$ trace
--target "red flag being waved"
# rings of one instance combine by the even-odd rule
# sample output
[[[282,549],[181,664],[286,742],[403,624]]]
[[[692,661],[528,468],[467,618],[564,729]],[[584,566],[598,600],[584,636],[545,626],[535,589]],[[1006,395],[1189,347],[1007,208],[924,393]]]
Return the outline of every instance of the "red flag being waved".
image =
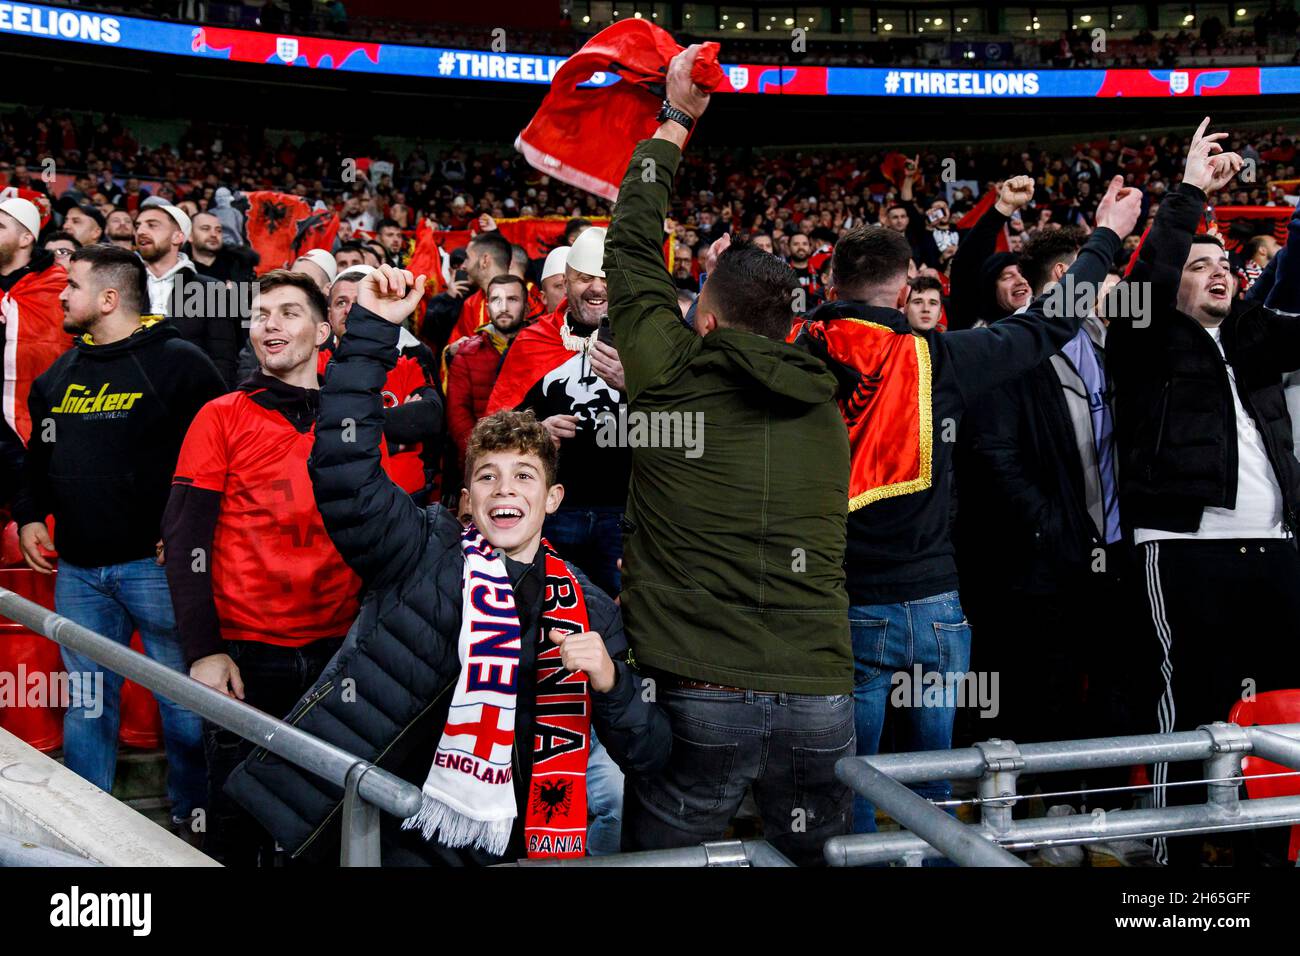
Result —
[[[636,143],[651,136],[659,126],[656,117],[664,97],[664,83],[669,61],[682,50],[668,32],[644,19],[628,19],[614,24],[595,35],[555,73],[551,87],[536,115],[516,139],[515,146],[533,167],[555,178],[613,201]],[[705,43],[694,65],[692,80],[702,89],[711,93],[728,82],[717,61],[718,43]],[[618,81],[608,86],[580,86],[597,74],[616,74]]]
[[[257,191],[249,194],[249,211],[247,226],[249,242],[261,257],[256,272],[261,275],[272,269],[285,268],[304,253],[318,248],[332,251],[339,229],[339,220],[336,213],[324,211],[314,213],[308,203],[299,197],[273,191]]]
[[[6,423],[27,444],[33,429],[28,407],[28,397],[33,380],[46,371],[61,354],[72,346],[72,339],[63,329],[63,311],[59,298],[67,282],[66,269],[60,265],[52,265],[39,272],[28,272],[11,288],[0,296],[0,322],[5,325],[3,356],[3,412]]]

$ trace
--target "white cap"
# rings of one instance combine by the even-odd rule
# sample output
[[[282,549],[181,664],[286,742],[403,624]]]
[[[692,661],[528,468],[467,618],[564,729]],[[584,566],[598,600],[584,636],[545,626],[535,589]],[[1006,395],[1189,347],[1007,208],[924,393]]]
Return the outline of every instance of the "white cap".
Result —
[[[337,274],[337,264],[333,255],[325,249],[313,249],[303,254],[294,261],[294,265],[303,260],[307,260],[318,267],[325,273],[327,281],[332,284]]]
[[[364,264],[357,264],[348,267],[338,274],[332,283],[331,287],[339,281],[359,281],[371,272],[375,271],[375,267]]]
[[[572,244],[567,259],[567,265],[582,273],[603,278],[605,274],[603,268],[604,246],[606,229],[602,227],[592,227],[584,230]]]
[[[164,212],[172,218],[184,235],[185,241],[189,241],[191,234],[191,219],[184,211],[173,205],[163,202],[153,202],[142,208],[142,212],[147,208],[157,208]]]
[[[21,198],[11,198],[0,203],[0,210],[8,214],[31,233],[34,238],[39,237],[40,227],[40,215],[38,209],[31,201]]]
[[[542,281],[555,275],[564,273],[571,246],[560,246],[550,251],[545,260],[541,275]]]

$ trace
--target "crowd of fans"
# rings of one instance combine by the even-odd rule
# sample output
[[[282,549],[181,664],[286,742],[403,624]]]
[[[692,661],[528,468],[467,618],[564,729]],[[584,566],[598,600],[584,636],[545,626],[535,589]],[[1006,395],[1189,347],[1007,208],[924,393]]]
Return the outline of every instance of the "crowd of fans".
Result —
[[[709,98],[689,79],[694,47],[671,62],[662,126],[637,148],[613,207],[498,150],[411,151],[371,181],[379,151],[336,135],[273,144],[196,124],[178,144],[146,145],[118,120],[15,111],[0,125],[0,283],[5,377],[0,489],[30,568],[57,575],[56,610],[123,643],[138,629],[149,655],[365,758],[385,758],[424,788],[425,804],[389,842],[389,860],[459,864],[679,846],[722,837],[752,790],[765,836],[798,863],[816,863],[827,836],[875,829],[875,809],[834,780],[834,761],[850,753],[948,748],[959,735],[1054,739],[1188,728],[1226,716],[1246,680],[1258,691],[1297,686],[1295,651],[1256,639],[1300,625],[1299,475],[1284,377],[1300,366],[1300,270],[1266,224],[1220,237],[1207,207],[1276,206],[1290,222],[1297,149],[1285,128],[1099,138],[1062,150],[1045,147],[747,153],[682,151]],[[320,853],[334,804],[306,772],[169,703],[163,710],[172,812],[181,833],[206,808],[205,847],[228,864]],[[241,196],[268,188],[340,215],[338,241],[269,272],[256,261]],[[74,701],[64,720],[67,765],[107,790],[114,780],[118,679],[108,675],[105,707]],[[913,674],[1002,674],[1001,697],[972,731],[954,701],[893,693]],[[536,256],[505,238],[497,219],[564,216],[556,247]],[[412,232],[423,219],[470,237],[418,264]],[[42,174],[47,157],[73,178],[59,191]],[[1069,780],[1072,786],[1123,785],[1103,772]],[[93,662],[67,651],[69,672],[98,673]],[[951,786],[933,780],[917,792],[946,801]]]

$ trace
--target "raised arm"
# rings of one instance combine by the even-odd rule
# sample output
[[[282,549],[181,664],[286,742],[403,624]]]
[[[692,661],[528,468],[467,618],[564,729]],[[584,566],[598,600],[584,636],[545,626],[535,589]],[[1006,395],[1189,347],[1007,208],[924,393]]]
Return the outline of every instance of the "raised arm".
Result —
[[[688,129],[674,120],[666,120],[653,137],[638,144],[623,180],[605,244],[605,272],[609,292],[610,322],[625,374],[626,389],[632,401],[644,389],[677,373],[700,346],[698,337],[681,322],[676,289],[663,257],[663,225]],[[707,106],[709,97],[694,85],[689,75],[699,48],[694,45],[674,58],[668,69],[667,98],[673,106],[697,120]]]
[[[1236,153],[1222,153],[1218,140],[1227,137],[1226,133],[1207,133],[1209,121],[1207,116],[1193,135],[1189,148],[1182,182],[1164,198],[1152,225],[1135,253],[1135,260],[1127,276],[1129,282],[1150,282],[1153,313],[1157,316],[1175,307],[1181,279],[1198,223],[1204,215],[1208,195],[1216,192],[1235,176],[1243,162]]]
[[[1141,193],[1135,189],[1123,189],[1121,177],[1114,178],[1098,210],[1096,227],[1059,285],[1038,296],[1023,313],[1002,319],[989,327],[946,333],[940,340],[952,356],[961,393],[968,402],[978,395],[1032,369],[1062,348],[1077,332],[1087,312],[1077,308],[1079,290],[1089,286],[1095,298],[1124,237],[1134,228],[1141,206]]]
[[[385,419],[381,393],[387,372],[396,365],[400,321],[413,310],[424,283],[411,281],[410,273],[384,266],[364,278],[348,319],[347,332],[328,366],[309,469],[323,522],[340,555],[361,577],[367,590],[383,587],[406,576],[418,560],[426,544],[424,511],[385,472],[380,461]]]

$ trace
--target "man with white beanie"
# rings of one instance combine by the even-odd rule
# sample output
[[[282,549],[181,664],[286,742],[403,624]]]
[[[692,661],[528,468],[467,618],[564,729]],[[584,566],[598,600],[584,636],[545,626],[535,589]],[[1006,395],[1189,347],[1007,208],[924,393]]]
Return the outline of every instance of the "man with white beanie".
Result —
[[[234,386],[242,337],[240,301],[251,296],[241,296],[240,291],[228,289],[224,283],[198,273],[195,263],[181,250],[191,236],[192,222],[184,210],[152,196],[143,203],[135,222],[135,248],[146,266],[150,313],[169,317],[184,339],[197,345],[209,356],[228,385]]]
[[[334,256],[325,249],[313,249],[298,257],[291,266],[291,271],[304,273],[310,276],[321,288],[322,293],[328,297],[338,272],[337,266]]]
[[[559,306],[565,295],[565,273],[570,246],[560,246],[548,252],[541,272],[540,285],[544,298],[546,314],[553,313]]]
[[[15,197],[0,202],[0,354],[3,358],[4,378],[0,401],[3,407],[3,420],[0,424],[0,507],[8,507],[18,488],[25,449],[33,430],[27,403],[31,385],[72,343],[71,337],[62,330],[63,313],[59,298],[66,284],[67,272],[49,251],[38,247],[37,238],[41,230],[41,214],[30,200]]]

